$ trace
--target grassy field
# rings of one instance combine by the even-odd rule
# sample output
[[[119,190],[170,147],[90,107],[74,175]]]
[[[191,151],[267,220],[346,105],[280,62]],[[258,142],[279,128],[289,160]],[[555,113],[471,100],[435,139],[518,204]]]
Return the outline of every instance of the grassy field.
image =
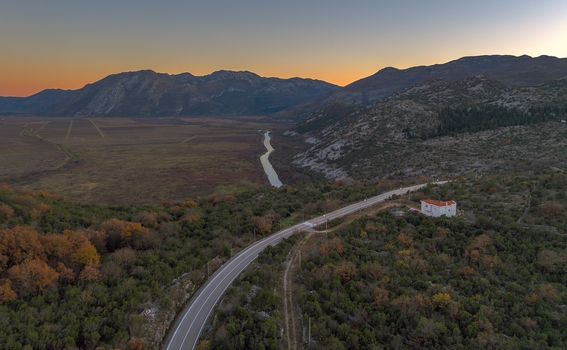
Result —
[[[15,118],[3,117],[0,121],[0,181],[20,185],[32,189],[48,190],[59,193],[72,200],[89,203],[101,203],[117,205],[152,203],[167,200],[177,200],[193,196],[211,193],[220,188],[268,184],[257,156],[265,151],[258,130],[267,129],[278,131],[282,127],[264,119],[252,117],[234,119],[220,118],[133,119],[125,118],[76,119],[64,118]]]

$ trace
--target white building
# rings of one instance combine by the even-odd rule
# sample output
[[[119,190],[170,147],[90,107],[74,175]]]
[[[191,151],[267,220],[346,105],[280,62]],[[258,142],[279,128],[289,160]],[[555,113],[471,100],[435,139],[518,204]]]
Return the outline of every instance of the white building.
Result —
[[[424,200],[421,200],[421,213],[427,216],[437,217],[444,216],[451,217],[457,215],[457,207],[456,202],[452,200],[448,201],[440,201],[428,199]]]

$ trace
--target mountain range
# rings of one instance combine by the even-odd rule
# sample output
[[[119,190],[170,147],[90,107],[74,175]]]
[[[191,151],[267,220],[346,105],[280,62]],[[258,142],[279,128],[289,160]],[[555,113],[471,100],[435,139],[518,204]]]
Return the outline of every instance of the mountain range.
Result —
[[[289,79],[265,78],[250,72],[218,71],[206,76],[197,76],[187,73],[172,75],[145,70],[115,74],[77,90],[46,90],[29,97],[0,97],[0,114],[16,114],[87,117],[122,116],[140,117],[157,116],[226,115],[265,115],[275,113],[288,108],[324,98],[339,89],[336,85],[317,80],[296,78]]]
[[[341,89],[314,106],[296,112],[305,116],[316,110],[320,110],[336,104],[345,105],[370,105],[406,89],[417,86],[431,80],[439,79],[449,81],[455,81],[474,76],[483,76],[489,79],[501,82],[508,86],[533,86],[565,77],[567,77],[567,58],[560,58],[549,56],[532,57],[525,55],[521,56],[501,55],[486,55],[465,57],[442,64],[437,64],[429,66],[420,66],[403,69],[387,67],[370,76],[354,82]]]
[[[363,92],[367,93],[371,91],[373,95],[385,97],[397,90],[417,85],[431,79],[460,80],[471,76],[480,75],[514,86],[532,86],[567,76],[567,59],[548,56],[531,57],[526,55],[521,56],[499,55],[488,55],[486,56],[477,56],[465,57],[443,64],[437,64],[429,66],[419,66],[401,70],[391,67],[383,69],[373,75],[355,82],[347,86],[346,90],[354,92]]]
[[[0,97],[0,114],[7,115],[12,114],[66,116],[126,116],[137,117],[160,116],[223,115],[267,115],[279,112],[298,119],[337,104],[361,106],[373,104],[396,93],[434,79],[453,81],[479,75],[501,82],[509,86],[533,86],[567,76],[567,60],[549,56],[532,57],[528,56],[476,56],[463,58],[443,64],[414,67],[402,70],[390,67],[382,69],[373,75],[355,82],[343,88],[318,80],[295,78],[289,79],[265,78],[251,72],[218,71],[206,76],[195,76],[189,73],[173,75],[158,73],[148,70],[115,74],[77,90],[48,89],[29,97]]]

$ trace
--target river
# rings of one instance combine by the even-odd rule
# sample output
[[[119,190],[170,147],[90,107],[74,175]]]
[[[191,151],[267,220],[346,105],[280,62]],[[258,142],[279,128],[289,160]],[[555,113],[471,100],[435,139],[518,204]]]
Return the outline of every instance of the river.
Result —
[[[270,183],[274,187],[279,188],[283,185],[278,176],[278,175],[269,160],[269,156],[274,150],[270,142],[271,139],[269,131],[265,131],[264,135],[264,139],[263,143],[267,151],[260,158],[261,163]]]

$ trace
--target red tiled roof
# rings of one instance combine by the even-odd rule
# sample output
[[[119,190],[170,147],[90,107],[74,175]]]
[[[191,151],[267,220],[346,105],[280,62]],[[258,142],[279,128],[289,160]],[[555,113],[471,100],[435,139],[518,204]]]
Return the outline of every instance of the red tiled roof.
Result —
[[[425,199],[427,200],[422,200],[423,202],[439,207],[449,206],[455,204],[456,204],[456,202],[452,200],[448,201],[440,201],[429,199]]]

